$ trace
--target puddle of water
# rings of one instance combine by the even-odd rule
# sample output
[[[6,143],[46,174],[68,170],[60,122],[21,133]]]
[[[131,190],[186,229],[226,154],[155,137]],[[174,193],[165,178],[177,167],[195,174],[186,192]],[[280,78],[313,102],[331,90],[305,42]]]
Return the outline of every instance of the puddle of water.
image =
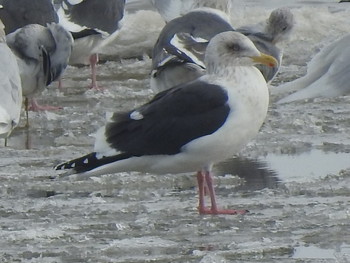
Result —
[[[339,261],[342,262],[350,262],[350,250],[350,246],[348,245],[343,244],[335,249],[326,249],[318,247],[313,245],[296,247],[294,251],[294,253],[292,257],[298,259],[337,259],[341,260],[343,259],[347,260],[348,259],[349,261]]]
[[[283,155],[269,154],[261,160],[265,161],[268,164],[269,168],[275,171],[278,175],[279,179],[285,182],[296,181],[310,181],[324,177],[330,174],[338,174],[340,170],[349,168],[350,153],[343,153],[325,152],[321,150],[314,149],[309,152],[303,153],[296,155]]]
[[[345,153],[325,152],[321,150],[315,149],[309,152],[293,155],[286,155],[268,154],[267,156],[256,159],[242,158],[233,158],[220,163],[214,166],[214,171],[217,176],[224,176],[228,174],[232,175],[236,175],[245,180],[245,183],[235,188],[235,190],[250,191],[260,190],[265,188],[274,189],[278,187],[280,182],[307,182],[319,179],[331,174],[338,174],[340,170],[349,168],[350,153]]]

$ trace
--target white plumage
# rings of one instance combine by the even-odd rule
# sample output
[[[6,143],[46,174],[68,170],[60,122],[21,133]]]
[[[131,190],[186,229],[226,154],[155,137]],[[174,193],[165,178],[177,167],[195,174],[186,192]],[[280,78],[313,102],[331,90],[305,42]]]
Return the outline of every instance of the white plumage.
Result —
[[[19,69],[17,63],[16,58],[6,43],[5,37],[4,27],[0,19],[0,54],[1,58],[0,63],[0,94],[1,92],[0,101],[0,137],[8,137],[13,129],[17,126],[19,122],[22,103],[22,90],[20,77],[19,73]]]
[[[275,89],[277,94],[284,92],[294,92],[279,100],[278,103],[286,103],[294,101],[319,97],[332,97],[350,94],[350,76],[349,72],[350,64],[350,34],[349,34],[322,49],[313,59],[309,62],[306,75],[291,82],[286,83]]]

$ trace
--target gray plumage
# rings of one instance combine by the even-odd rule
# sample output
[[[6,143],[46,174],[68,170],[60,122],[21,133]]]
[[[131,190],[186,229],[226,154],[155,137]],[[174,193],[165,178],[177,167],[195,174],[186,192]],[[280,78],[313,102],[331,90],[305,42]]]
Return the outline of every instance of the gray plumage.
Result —
[[[293,29],[295,24],[294,17],[292,13],[289,8],[279,8],[272,11],[268,19],[260,24],[250,26],[246,26],[238,28],[237,27],[237,31],[242,33],[249,37],[254,43],[259,50],[264,53],[271,55],[278,60],[278,65],[275,67],[268,67],[264,65],[257,65],[257,66],[264,76],[267,81],[271,81],[277,74],[281,64],[283,55],[281,50],[277,46],[278,43],[284,40],[288,39]]]
[[[205,73],[204,58],[204,53],[207,45],[210,39],[217,34],[224,31],[236,31],[231,25],[226,14],[218,10],[209,8],[203,8],[194,10],[167,23],[162,30],[156,43],[153,49],[151,83],[151,88],[156,91],[164,90],[176,85],[188,82],[197,78]],[[282,52],[275,44],[288,37],[294,25],[294,17],[288,8],[281,8],[273,11],[267,21],[253,26],[242,27],[236,30],[244,34],[249,37],[260,51],[264,53],[272,56],[278,61],[278,65],[271,67],[264,65],[257,65],[267,82],[271,81],[276,75],[282,62]]]
[[[58,24],[52,23],[46,27],[36,24],[27,25],[6,36],[7,42],[9,46],[16,55],[20,70],[23,90],[23,95],[27,97],[32,97],[36,94],[42,92],[46,86],[59,77],[67,66],[68,60],[71,52],[73,41],[71,34]]]
[[[220,33],[226,31],[232,31],[233,29],[228,20],[227,16],[219,10],[208,8],[203,8],[192,11],[167,23],[161,31],[152,53],[152,62],[151,87],[156,91],[161,91],[180,84],[188,82],[197,78],[205,73],[204,56],[206,48],[211,38]]]
[[[206,7],[215,9],[220,10],[228,15],[230,13],[231,5],[231,0],[151,0],[152,3],[157,10],[165,21],[168,22],[176,18],[184,15],[191,11],[196,10],[194,9]]]

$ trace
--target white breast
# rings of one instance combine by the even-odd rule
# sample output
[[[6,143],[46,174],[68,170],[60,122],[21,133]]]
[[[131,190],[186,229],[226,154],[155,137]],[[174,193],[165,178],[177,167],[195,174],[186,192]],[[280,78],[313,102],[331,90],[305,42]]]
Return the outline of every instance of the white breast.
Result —
[[[223,82],[214,80],[212,84],[217,84],[226,87],[229,98],[228,102],[231,110],[229,115],[226,120],[225,124],[213,134],[202,137],[190,143],[186,146],[186,151],[193,153],[194,152],[209,161],[216,162],[230,157],[236,154],[250,141],[256,136],[267,115],[269,99],[268,87],[261,73],[254,67],[241,67],[236,70],[237,75],[244,76],[244,79],[237,79],[233,77],[230,81]],[[207,157],[202,156],[204,152]]]

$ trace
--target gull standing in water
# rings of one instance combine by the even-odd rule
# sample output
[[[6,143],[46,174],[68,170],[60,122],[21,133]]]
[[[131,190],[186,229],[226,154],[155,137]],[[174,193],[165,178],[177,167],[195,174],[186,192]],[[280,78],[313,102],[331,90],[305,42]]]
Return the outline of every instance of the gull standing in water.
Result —
[[[131,111],[114,113],[104,127],[100,128],[96,135],[95,148],[93,152],[82,157],[57,165],[55,170],[71,169],[73,173],[77,173],[84,177],[127,171],[135,171],[160,174],[171,173],[180,173],[198,171],[197,176],[199,191],[199,214],[230,214],[245,213],[247,210],[222,209],[217,207],[215,191],[212,180],[212,168],[213,164],[231,157],[236,154],[251,140],[256,136],[267,115],[269,100],[269,94],[267,84],[261,73],[254,65],[259,64],[265,64],[269,66],[275,66],[277,62],[273,57],[261,53],[248,38],[240,33],[230,31],[221,33],[212,38],[206,50],[205,58],[206,68],[206,74],[195,80],[158,93],[151,101]],[[210,208],[205,205],[205,189],[207,185],[211,202]]]
[[[74,45],[69,64],[75,65],[79,64],[91,66],[91,88],[98,88],[96,77],[96,65],[99,59],[98,57],[98,53],[104,45],[106,45],[116,37],[121,26],[121,21],[124,15],[125,0],[62,0],[60,7],[57,12],[59,16],[60,23],[68,30],[72,33],[74,40]]]

